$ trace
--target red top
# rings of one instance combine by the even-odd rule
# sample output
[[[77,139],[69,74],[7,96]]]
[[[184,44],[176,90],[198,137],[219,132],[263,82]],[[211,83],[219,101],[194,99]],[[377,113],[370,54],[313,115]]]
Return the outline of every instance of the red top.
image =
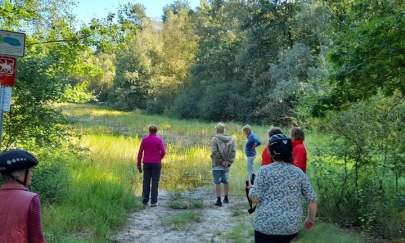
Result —
[[[292,140],[293,150],[293,154],[294,164],[298,167],[305,173],[306,173],[307,155],[305,147],[302,140],[294,140],[293,142]]]
[[[41,210],[39,197],[34,193],[29,192],[27,188],[20,184],[11,182],[12,183],[5,183],[0,189],[0,226],[0,242],[17,242],[44,243],[45,241],[42,231],[41,218]]]
[[[267,165],[273,162],[273,160],[272,160],[270,152],[268,147],[266,146],[264,150],[263,149],[262,158],[262,166]]]
[[[161,161],[165,155],[165,148],[163,142],[163,140],[155,134],[148,134],[150,135],[142,139],[137,158],[137,165],[141,167],[141,162],[146,163],[153,163],[157,164],[162,162]]]

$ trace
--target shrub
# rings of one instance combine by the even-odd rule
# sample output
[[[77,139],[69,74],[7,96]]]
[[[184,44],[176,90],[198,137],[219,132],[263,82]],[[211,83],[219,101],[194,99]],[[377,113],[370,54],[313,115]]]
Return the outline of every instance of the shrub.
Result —
[[[360,227],[364,233],[374,232],[388,238],[400,237],[403,233],[399,230],[404,227],[399,218],[400,213],[405,207],[398,202],[404,198],[404,181],[399,180],[404,170],[404,146],[401,138],[405,120],[404,113],[405,105],[402,95],[398,94],[389,99],[377,96],[366,102],[362,102],[346,111],[329,114],[327,118],[322,120],[322,125],[328,134],[333,135],[325,141],[317,144],[325,144],[318,146],[311,161],[315,172],[311,177],[315,179],[320,197],[320,215],[346,226]]]
[[[33,180],[31,186],[31,191],[37,193],[40,197],[42,202],[47,203],[56,203],[60,202],[64,199],[68,192],[69,188],[69,177],[67,169],[65,164],[60,161],[54,161],[47,163],[41,163],[36,167],[34,171]]]

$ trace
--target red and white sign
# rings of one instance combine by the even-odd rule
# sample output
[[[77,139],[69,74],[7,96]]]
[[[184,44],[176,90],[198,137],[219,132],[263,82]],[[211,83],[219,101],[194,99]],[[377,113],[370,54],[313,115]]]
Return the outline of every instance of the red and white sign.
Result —
[[[0,56],[0,85],[7,86],[13,86],[15,82],[16,66],[16,58],[12,57]]]

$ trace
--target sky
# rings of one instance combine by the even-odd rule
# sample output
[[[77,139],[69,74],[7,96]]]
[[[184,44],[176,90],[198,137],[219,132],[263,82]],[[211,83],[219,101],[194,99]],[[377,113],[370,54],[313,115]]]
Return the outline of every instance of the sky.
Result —
[[[107,12],[116,10],[120,4],[124,4],[129,2],[134,3],[139,3],[145,6],[146,10],[146,15],[151,18],[156,18],[160,19],[163,13],[162,9],[165,5],[173,3],[176,0],[76,0],[77,5],[74,9],[74,13],[78,18],[82,22],[87,23],[93,18],[99,18],[106,17]],[[189,4],[193,9],[199,6],[200,0],[188,0]]]

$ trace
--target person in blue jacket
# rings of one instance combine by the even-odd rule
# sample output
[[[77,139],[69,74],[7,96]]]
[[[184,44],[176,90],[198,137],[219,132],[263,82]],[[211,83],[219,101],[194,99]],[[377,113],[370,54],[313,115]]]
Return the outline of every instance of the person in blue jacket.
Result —
[[[247,160],[248,180],[249,180],[254,172],[253,165],[254,161],[256,157],[256,147],[260,146],[261,142],[258,138],[253,132],[250,126],[249,125],[245,125],[242,129],[247,138],[245,146],[245,153]]]

